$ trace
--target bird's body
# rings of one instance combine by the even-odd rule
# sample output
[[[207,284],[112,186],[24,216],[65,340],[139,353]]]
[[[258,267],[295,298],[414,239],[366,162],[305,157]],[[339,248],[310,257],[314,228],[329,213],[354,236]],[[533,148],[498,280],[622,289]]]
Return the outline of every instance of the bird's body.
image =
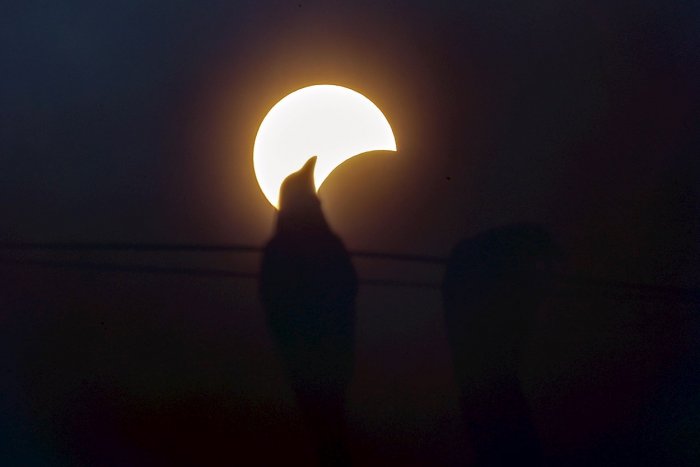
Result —
[[[319,440],[322,464],[342,465],[347,461],[343,446],[345,392],[352,376],[355,318],[355,299],[357,291],[357,277],[348,253],[342,242],[331,230],[326,222],[313,186],[313,161],[297,172],[289,176],[282,187],[276,232],[265,247],[261,271],[260,296],[266,311],[269,327],[303,413]]]
[[[445,309],[445,320],[458,384],[460,389],[463,415],[475,445],[476,465],[483,466],[521,465],[540,465],[541,460],[537,438],[519,376],[520,354],[530,323],[533,319],[541,298],[544,273],[553,256],[554,246],[547,232],[537,226],[526,224],[517,224],[486,232],[458,243],[449,258],[443,283],[443,301]]]
[[[352,370],[352,354],[354,327],[354,305],[356,290],[356,277],[346,251],[341,241],[330,232],[319,232],[302,238],[279,235],[274,237],[265,248],[263,261],[261,290],[270,328],[282,354],[295,385],[301,383],[308,388],[316,381],[327,387],[334,386],[339,390],[348,384]]]

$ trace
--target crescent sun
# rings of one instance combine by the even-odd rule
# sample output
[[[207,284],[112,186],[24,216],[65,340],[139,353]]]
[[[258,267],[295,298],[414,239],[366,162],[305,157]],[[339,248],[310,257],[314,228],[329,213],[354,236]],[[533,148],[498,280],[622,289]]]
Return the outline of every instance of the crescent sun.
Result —
[[[386,118],[377,106],[360,93],[344,87],[333,85],[315,85],[300,89],[286,96],[271,109],[262,121],[255,140],[253,154],[254,170],[262,192],[270,203],[277,208],[280,188],[283,181],[288,175],[300,169],[308,159],[314,155],[318,157],[314,173],[315,185],[317,191],[328,176],[342,163],[355,156],[371,151],[396,151],[396,144],[393,132]]]

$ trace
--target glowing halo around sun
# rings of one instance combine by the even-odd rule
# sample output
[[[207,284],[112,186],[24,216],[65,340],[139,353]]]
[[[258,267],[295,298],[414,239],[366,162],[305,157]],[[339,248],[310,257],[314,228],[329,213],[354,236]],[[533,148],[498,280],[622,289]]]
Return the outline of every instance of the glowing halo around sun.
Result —
[[[334,169],[350,158],[371,151],[396,151],[396,142],[391,128],[386,118],[375,104],[358,92],[337,85],[315,85],[300,89],[286,96],[271,109],[262,121],[255,140],[253,154],[254,170],[261,189],[270,203],[277,208],[281,184],[286,177],[301,168],[308,159],[314,155],[318,157],[314,171],[315,186],[317,191]]]

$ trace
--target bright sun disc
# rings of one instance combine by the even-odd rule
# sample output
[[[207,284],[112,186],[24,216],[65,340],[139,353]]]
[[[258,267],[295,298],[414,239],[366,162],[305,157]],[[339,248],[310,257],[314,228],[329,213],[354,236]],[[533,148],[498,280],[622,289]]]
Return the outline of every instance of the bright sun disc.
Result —
[[[300,169],[308,159],[314,155],[318,156],[314,174],[316,191],[333,170],[347,160],[359,154],[377,150],[396,151],[396,143],[391,127],[379,108],[362,94],[344,87],[333,85],[314,85],[296,91],[283,98],[268,113],[261,124],[255,140],[253,158],[255,174],[262,191],[271,204],[277,208],[281,184],[288,175]]]

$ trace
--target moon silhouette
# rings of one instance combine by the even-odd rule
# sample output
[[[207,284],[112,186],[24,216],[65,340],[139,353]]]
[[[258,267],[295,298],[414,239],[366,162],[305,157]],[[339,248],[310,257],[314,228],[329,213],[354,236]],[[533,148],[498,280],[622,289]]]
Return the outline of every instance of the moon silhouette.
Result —
[[[256,136],[253,153],[254,170],[261,189],[268,201],[277,208],[280,188],[283,181],[288,175],[300,169],[308,159],[314,155],[318,157],[314,171],[315,187],[317,191],[328,176],[342,163],[355,156],[371,151],[396,151],[396,142],[390,125],[378,107],[362,94],[344,87],[333,85],[315,85],[300,89],[288,95],[273,106],[263,120]]]

